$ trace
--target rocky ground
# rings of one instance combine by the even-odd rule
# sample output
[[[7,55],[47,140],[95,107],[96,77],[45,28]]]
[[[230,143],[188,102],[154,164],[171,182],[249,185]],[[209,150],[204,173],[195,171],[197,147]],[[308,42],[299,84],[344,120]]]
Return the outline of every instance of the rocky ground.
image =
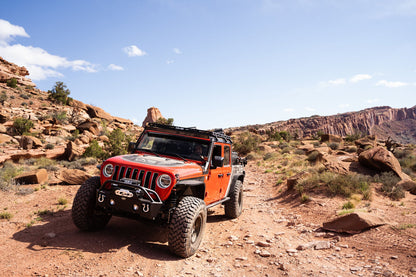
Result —
[[[0,192],[0,212],[12,214],[12,219],[0,219],[0,271],[3,276],[357,276],[416,276],[416,196],[406,192],[406,197],[398,201],[393,201],[374,192],[373,199],[367,206],[368,211],[383,217],[389,224],[353,235],[324,232],[320,229],[322,223],[336,216],[345,199],[311,195],[311,201],[302,204],[297,193],[287,190],[285,182],[276,186],[279,174],[266,173],[253,162],[249,162],[244,187],[245,194],[243,214],[236,220],[227,220],[220,205],[209,211],[207,227],[200,250],[193,256],[187,259],[180,259],[168,252],[165,229],[148,224],[121,218],[113,218],[105,230],[97,232],[80,232],[71,222],[71,210],[72,200],[79,186],[37,186],[32,194],[20,195],[10,192]]]

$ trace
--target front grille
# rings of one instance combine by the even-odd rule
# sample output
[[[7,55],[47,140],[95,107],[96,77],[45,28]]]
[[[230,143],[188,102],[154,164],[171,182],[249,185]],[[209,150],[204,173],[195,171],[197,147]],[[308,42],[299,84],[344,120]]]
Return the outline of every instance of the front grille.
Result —
[[[137,180],[140,182],[141,186],[154,190],[155,191],[157,178],[159,174],[151,171],[140,170],[138,169],[134,169],[130,167],[120,166],[116,165],[114,169],[114,174],[113,172],[112,180],[120,181],[123,178],[128,178],[132,179]]]

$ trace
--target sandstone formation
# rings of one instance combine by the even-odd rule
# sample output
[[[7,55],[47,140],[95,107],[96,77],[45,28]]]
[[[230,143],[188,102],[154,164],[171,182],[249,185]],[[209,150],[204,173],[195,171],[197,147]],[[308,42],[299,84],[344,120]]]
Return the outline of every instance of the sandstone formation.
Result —
[[[56,178],[62,182],[62,183],[70,185],[80,185],[84,183],[87,179],[91,177],[90,175],[85,172],[81,170],[75,169],[63,169],[57,174]]]
[[[30,75],[28,71],[25,67],[21,67],[5,60],[1,57],[0,58],[0,81],[1,83],[5,83],[9,80],[13,78],[17,79],[17,83],[26,86],[34,87],[36,86],[30,79],[25,77],[25,76]]]
[[[156,122],[159,118],[163,118],[162,114],[161,113],[158,108],[154,107],[152,107],[147,110],[147,115],[142,124],[142,127],[145,127],[147,123],[152,123]]]
[[[348,214],[327,222],[323,223],[323,229],[325,230],[343,233],[355,234],[371,228],[380,226],[386,224],[384,220],[377,216],[373,214],[364,212],[356,212],[354,213]]]
[[[40,169],[35,171],[24,173],[20,175],[13,179],[16,181],[16,182],[22,185],[25,184],[40,184],[45,183],[48,179],[48,174],[46,170],[47,169]]]
[[[328,116],[314,116],[306,118],[291,119],[286,121],[279,121],[261,125],[253,125],[228,129],[229,132],[250,130],[264,135],[268,131],[288,131],[294,136],[302,138],[315,136],[319,132],[335,135],[342,136],[352,135],[358,132],[365,134],[374,134],[380,139],[385,140],[389,137],[398,142],[403,144],[416,143],[416,107],[395,109],[387,106],[371,108],[356,112],[352,112]]]

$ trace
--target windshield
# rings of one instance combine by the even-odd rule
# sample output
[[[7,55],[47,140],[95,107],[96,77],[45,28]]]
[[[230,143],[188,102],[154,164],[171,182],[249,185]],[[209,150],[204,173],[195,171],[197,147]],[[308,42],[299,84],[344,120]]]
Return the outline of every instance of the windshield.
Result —
[[[167,135],[152,133],[145,133],[138,144],[136,150],[148,152],[152,153],[156,155],[162,155],[171,156],[185,160],[192,159],[190,160],[202,161],[206,160],[209,150],[209,141],[184,137]]]

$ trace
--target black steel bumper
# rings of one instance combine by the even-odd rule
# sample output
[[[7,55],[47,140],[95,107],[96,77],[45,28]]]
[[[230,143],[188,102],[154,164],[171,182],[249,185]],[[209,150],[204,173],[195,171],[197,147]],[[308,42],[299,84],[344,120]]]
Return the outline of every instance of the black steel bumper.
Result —
[[[116,181],[114,180],[108,180],[97,190],[96,201],[96,205],[111,213],[126,213],[132,215],[136,215],[148,219],[154,220],[158,214],[163,203],[157,193],[153,190],[140,186],[136,183],[132,183],[125,180]],[[109,190],[108,187],[112,187]]]

